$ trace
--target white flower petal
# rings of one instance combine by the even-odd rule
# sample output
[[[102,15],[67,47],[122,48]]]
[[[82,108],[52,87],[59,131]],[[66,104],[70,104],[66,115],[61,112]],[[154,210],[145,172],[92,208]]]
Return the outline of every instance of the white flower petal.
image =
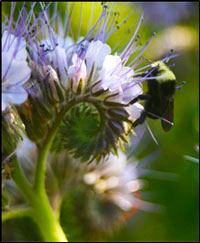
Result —
[[[134,73],[133,69],[129,67],[121,67],[123,68],[119,69],[118,75],[121,76],[125,79],[127,79],[127,81],[131,78],[133,77]]]
[[[79,82],[82,78],[83,84],[84,86],[86,82],[85,83],[87,72],[85,62],[85,61],[79,58],[76,53],[75,53],[72,58],[72,64],[69,68],[68,70],[68,74],[69,78],[73,79],[73,91],[76,92],[79,84]]]
[[[11,57],[8,53],[4,52],[2,52],[2,82],[3,80],[3,79],[7,71],[8,71],[9,65],[11,61]]]
[[[10,57],[9,53],[2,53],[2,71],[3,69],[2,75],[6,74],[4,73],[7,72],[6,77],[5,76],[5,80],[2,81],[10,84],[14,84],[20,82],[23,84],[30,78],[31,70],[28,65],[26,61],[16,60],[17,59],[12,60],[11,65],[10,64]],[[9,66],[8,73],[7,70],[7,69]],[[3,79],[4,76],[2,76]]]
[[[74,42],[72,38],[68,37],[63,40],[63,45],[60,41],[57,43],[60,43],[62,47],[66,50],[67,49],[74,44]]]
[[[132,81],[134,72],[133,71],[130,67],[125,67],[122,65],[122,61],[120,56],[107,55],[104,60],[103,65],[101,71],[99,71],[99,79],[102,80],[102,87],[106,89],[107,88],[108,88],[112,91],[116,91],[120,93],[121,95],[123,92],[123,88],[122,90],[123,84],[126,88],[126,84],[130,83]]]
[[[134,104],[128,107],[127,108],[127,109],[131,115],[134,119],[138,119],[140,117],[141,113],[144,109],[144,108],[141,104],[137,103],[134,103]]]
[[[119,206],[122,210],[127,211],[131,209],[133,205],[132,200],[132,196],[130,194],[126,193],[127,194],[123,193],[117,192],[119,193],[114,193],[110,195],[112,196],[110,196],[112,200],[113,200],[115,204]]]
[[[104,60],[101,72],[100,71],[100,76],[106,76],[111,75],[121,68],[122,64],[120,63],[122,62],[120,57],[119,56],[107,55]]]
[[[65,51],[65,49],[59,46],[57,47],[56,47],[54,52],[52,54],[52,59],[53,67],[58,69],[59,71],[61,80],[60,80],[65,87],[67,87],[68,83],[66,83],[67,81],[67,76],[66,71],[68,67],[67,62],[67,57]]]
[[[112,154],[110,155],[108,160],[105,163],[105,167],[101,170],[102,175],[111,176],[119,175],[123,174],[124,169],[125,171],[127,161],[126,156],[126,155],[119,150],[118,152],[119,154],[120,155],[116,156]]]
[[[127,103],[131,102],[130,101],[143,93],[143,90],[140,84],[136,84],[134,85],[130,88],[126,88],[126,85],[123,85],[122,89],[123,89],[124,96],[123,100]]]
[[[69,68],[68,73],[69,77],[73,79],[80,80],[80,79],[85,80],[87,73],[85,62],[85,61],[79,58],[78,57],[76,53],[75,53],[72,58],[72,64]]]
[[[2,38],[2,51],[5,52],[9,53],[12,59],[15,52],[17,54],[14,57],[16,59],[20,61],[21,60],[26,60],[27,57],[26,44],[25,40],[22,39],[11,34],[6,31],[4,31]]]
[[[70,79],[71,77],[71,79],[75,77],[76,74],[75,67],[74,65],[71,65],[68,70],[68,75]]]
[[[91,42],[88,47],[86,54],[85,59],[87,63],[87,69],[88,75],[91,71],[92,66],[94,63],[96,68],[97,68],[101,67],[104,61],[105,57],[111,53],[111,48],[106,44],[98,40],[99,41],[91,41]]]
[[[6,95],[2,94],[2,107],[1,107],[3,112],[4,110],[5,112],[6,107],[7,109],[8,103],[8,97]]]
[[[112,91],[118,90],[120,87],[118,80],[117,81],[116,77],[109,77],[111,78],[107,78],[103,79],[102,86],[105,90],[106,89],[108,88]]]
[[[28,97],[28,95],[26,91],[23,87],[19,86],[14,87],[10,88],[8,92],[3,92],[2,97],[3,97],[2,101],[4,101],[1,103],[11,103],[19,105],[20,104],[24,103]]]
[[[65,51],[65,49],[59,46],[58,45],[52,53],[52,60],[54,67],[54,68],[58,68],[62,70],[65,70],[63,69],[67,68],[67,59]]]

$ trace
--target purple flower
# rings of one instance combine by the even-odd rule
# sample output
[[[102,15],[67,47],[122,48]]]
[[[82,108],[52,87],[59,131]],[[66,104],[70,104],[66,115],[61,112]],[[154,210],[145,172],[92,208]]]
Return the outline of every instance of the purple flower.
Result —
[[[96,92],[101,91],[106,94],[97,98],[104,101],[107,97],[109,101],[126,105],[134,98],[143,93],[141,82],[144,81],[134,77],[137,72],[134,68],[139,62],[140,57],[150,43],[150,41],[142,48],[137,46],[136,36],[142,22],[143,16],[139,21],[138,25],[134,34],[121,54],[116,53],[112,53],[112,48],[105,42],[117,28],[111,24],[113,16],[111,17],[106,6],[103,6],[101,15],[85,37],[78,37],[78,41],[76,42],[69,36],[70,24],[70,15],[66,18],[68,23],[63,23],[58,12],[54,12],[53,19],[54,25],[50,24],[52,20],[43,4],[40,4],[45,13],[40,20],[42,26],[39,35],[32,44],[31,53],[33,60],[40,65],[51,65],[54,70],[58,73],[60,84],[65,88],[67,93],[74,93],[79,92],[78,86],[81,85],[81,93],[84,94],[89,89],[96,93]],[[138,54],[134,60],[127,65],[128,60],[137,50]],[[67,28],[64,30],[64,25]]]
[[[130,161],[128,161],[125,154],[119,151],[117,156],[112,155],[102,160],[97,164],[95,161],[88,165],[83,169],[83,182],[87,185],[104,200],[109,200],[120,208],[125,211],[130,211],[134,207],[146,211],[152,211],[154,212],[162,210],[162,206],[150,202],[144,201],[136,196],[136,193],[142,189],[146,185],[146,181],[140,178],[141,176],[150,172],[147,168],[144,174],[143,169],[138,166],[138,162],[136,162],[129,164]],[[151,158],[147,158],[148,160]]]
[[[77,157],[81,156],[78,148],[84,146],[87,155],[85,160],[93,160],[98,154],[99,158],[104,157],[110,152],[115,153],[120,145],[123,150],[123,144],[129,142],[129,135],[132,130],[132,124],[140,115],[143,110],[143,106],[138,102],[131,104],[131,101],[143,93],[142,82],[148,80],[149,70],[153,68],[151,64],[138,68],[142,63],[142,56],[144,52],[150,44],[154,35],[154,33],[150,39],[144,46],[138,45],[138,32],[143,21],[143,14],[139,20],[134,33],[126,45],[122,50],[114,52],[107,42],[117,28],[115,24],[116,15],[111,13],[107,5],[102,5],[102,11],[98,19],[85,36],[78,35],[75,41],[71,20],[72,13],[66,9],[66,18],[63,22],[56,8],[52,16],[44,4],[40,2],[41,12],[38,22],[38,27],[37,35],[28,39],[29,51],[32,67],[32,79],[36,84],[29,93],[33,95],[37,102],[41,102],[41,115],[44,106],[51,110],[54,106],[58,112],[64,108],[70,103],[77,105],[77,113],[81,116],[95,121],[87,121],[98,125],[94,128],[97,132],[92,135],[96,137],[86,139],[87,145],[85,143],[85,139],[89,134],[85,132],[83,124],[73,124],[73,135],[68,134],[71,128],[66,129],[65,125],[70,126],[76,119],[70,116],[70,112],[66,115],[65,119],[72,122],[66,124],[61,128],[60,133],[67,147],[73,147],[73,151],[77,151]],[[80,107],[88,104],[89,114],[95,114],[94,117],[83,114],[87,110]],[[69,141],[78,138],[79,147],[75,141],[74,145]],[[81,27],[81,20],[79,26],[79,34]],[[56,114],[50,112],[52,115],[50,119]],[[83,136],[79,135],[81,129],[83,129],[81,133]]]
[[[9,20],[6,20],[3,27],[2,36],[2,112],[11,104],[15,104],[19,105],[25,102],[28,96],[23,86],[29,79],[31,74],[31,70],[29,66],[28,67],[27,56],[28,56],[26,48],[27,46],[25,39],[26,29],[26,20],[25,14],[26,10],[24,6],[21,11],[16,23],[14,23],[13,17],[15,6],[12,2],[11,8],[11,12]]]

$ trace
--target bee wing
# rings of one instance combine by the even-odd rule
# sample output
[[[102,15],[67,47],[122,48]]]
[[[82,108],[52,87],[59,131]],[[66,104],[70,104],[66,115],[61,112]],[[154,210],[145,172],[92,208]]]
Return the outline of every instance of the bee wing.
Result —
[[[161,120],[161,124],[163,129],[165,130],[163,131],[169,131],[171,129],[174,117],[174,97],[171,97],[171,98],[167,100],[165,105],[163,105],[162,114],[162,118],[166,119],[167,121]],[[167,122],[168,120],[170,122]]]

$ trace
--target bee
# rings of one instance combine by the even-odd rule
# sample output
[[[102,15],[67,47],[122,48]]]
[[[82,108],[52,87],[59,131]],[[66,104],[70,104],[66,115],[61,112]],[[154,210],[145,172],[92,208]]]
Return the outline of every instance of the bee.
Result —
[[[128,103],[133,104],[139,100],[145,100],[144,110],[141,114],[139,118],[133,123],[133,127],[137,126],[145,121],[147,117],[153,119],[160,119],[162,127],[164,131],[169,131],[173,125],[174,115],[174,99],[176,90],[181,88],[183,85],[177,86],[176,78],[174,74],[165,63],[161,61],[156,62],[152,63],[151,68],[148,72],[138,75],[137,76],[143,77],[147,75],[148,77],[152,77],[152,79],[148,80],[148,90],[146,94],[140,95]]]

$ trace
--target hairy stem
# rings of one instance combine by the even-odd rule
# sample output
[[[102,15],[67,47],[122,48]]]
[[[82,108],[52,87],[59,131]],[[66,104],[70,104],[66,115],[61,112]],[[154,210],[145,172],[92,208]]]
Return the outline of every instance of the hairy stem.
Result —
[[[46,168],[45,161],[46,163],[48,153],[51,147],[53,141],[56,135],[58,128],[60,124],[63,119],[64,115],[71,109],[71,107],[81,102],[86,101],[87,96],[79,96],[81,97],[77,97],[68,102],[67,106],[63,108],[56,118],[42,146],[38,147],[38,157],[36,167],[34,185],[34,190],[37,192],[42,194],[45,193],[45,168]]]
[[[45,242],[67,242],[67,239],[63,230],[53,211],[53,210],[46,196],[42,197],[40,195],[38,202],[34,206],[32,216],[35,222],[38,226]]]
[[[31,209],[23,210],[19,210],[15,212],[8,212],[3,214],[3,220],[10,219],[15,217],[19,217],[27,215],[31,216],[39,228],[43,238],[45,242],[67,242],[67,239],[55,215],[47,197],[46,193],[40,194],[34,191],[28,182],[22,171],[16,158],[14,160],[14,169],[12,172],[12,178],[25,198],[27,202],[31,207]],[[45,192],[45,188],[43,191]]]
[[[68,106],[59,113],[55,121],[46,138],[44,142],[41,147],[38,147],[38,157],[37,161],[35,174],[34,189],[37,192],[43,194],[45,193],[45,167],[46,169],[45,161],[46,163],[48,153],[51,147],[53,141],[56,135],[57,130],[62,120],[64,115],[71,107],[73,103],[74,102],[69,102]]]
[[[29,183],[22,170],[16,157],[13,158],[14,168],[11,174],[11,176],[14,181],[25,198],[29,204],[32,204],[35,200],[35,195],[30,184]]]
[[[17,159],[15,159],[15,168],[12,174],[12,177],[18,187],[31,207],[31,214],[30,214],[38,226],[43,237],[45,242],[67,242],[67,239],[51,206],[45,189],[45,179],[46,165],[47,157],[53,141],[56,135],[59,126],[62,121],[64,116],[69,109],[73,106],[81,102],[89,102],[94,103],[91,101],[93,100],[89,101],[88,96],[81,96],[74,98],[68,102],[66,107],[63,108],[57,116],[42,145],[38,146],[38,156],[36,164],[35,175],[33,187],[32,188],[23,173],[18,163]]]

